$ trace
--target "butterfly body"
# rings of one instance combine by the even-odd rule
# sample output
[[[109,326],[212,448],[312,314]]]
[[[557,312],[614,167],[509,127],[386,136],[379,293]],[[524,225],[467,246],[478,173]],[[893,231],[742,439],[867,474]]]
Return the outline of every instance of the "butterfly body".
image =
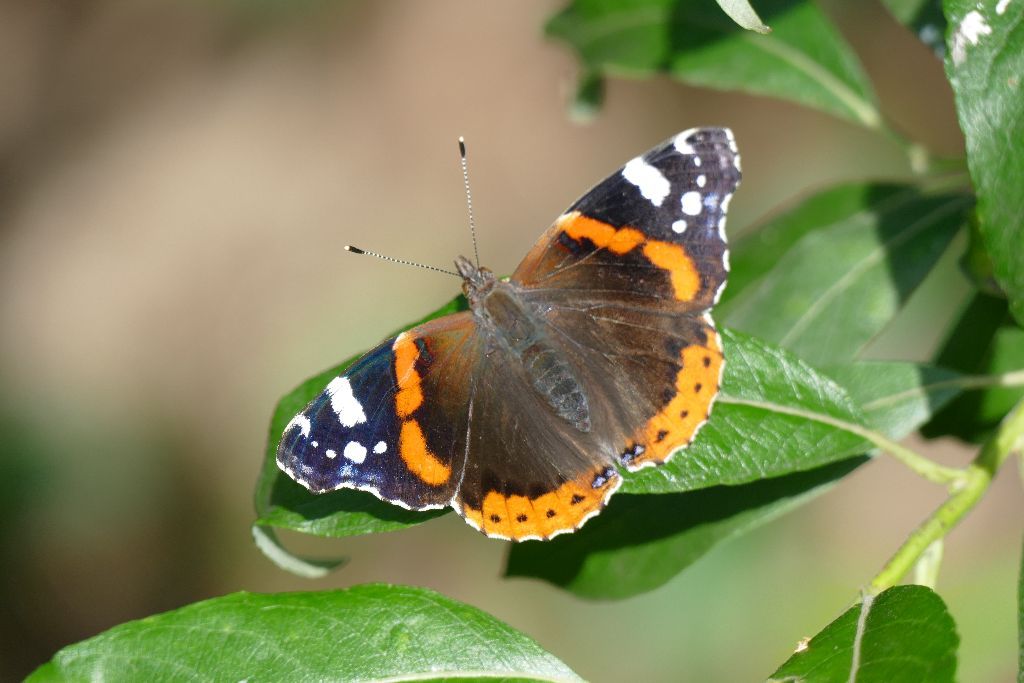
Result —
[[[580,431],[587,432],[591,427],[587,398],[570,361],[554,342],[545,328],[542,312],[525,300],[519,287],[513,283],[499,281],[487,268],[475,268],[464,256],[456,260],[456,266],[464,278],[464,291],[480,334],[484,339],[485,353],[489,356],[496,353],[508,354],[508,360],[522,365],[532,387],[560,417]]]
[[[415,510],[450,506],[488,536],[517,540],[543,539],[575,529],[601,510],[623,479],[618,469],[634,470],[663,463],[690,442],[710,413],[724,362],[719,338],[708,312],[723,288],[729,263],[724,231],[725,208],[739,181],[738,155],[730,133],[723,128],[689,130],[633,160],[577,201],[545,233],[509,279],[503,280],[461,256],[456,262],[470,310],[427,322],[379,345],[352,366],[286,426],[278,451],[279,466],[314,494],[343,487],[367,490],[383,499]]]

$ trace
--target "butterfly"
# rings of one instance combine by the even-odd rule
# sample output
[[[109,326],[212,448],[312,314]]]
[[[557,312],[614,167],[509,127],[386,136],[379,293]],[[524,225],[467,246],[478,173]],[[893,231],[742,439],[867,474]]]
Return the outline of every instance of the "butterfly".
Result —
[[[543,234],[509,278],[503,279],[461,256],[455,261],[469,309],[421,324],[381,343],[352,364],[286,425],[277,453],[278,466],[313,494],[345,488],[367,491],[383,500],[415,511],[450,507],[488,537],[519,541],[550,538],[577,529],[601,511],[622,483],[622,472],[663,464],[691,442],[709,416],[720,385],[724,361],[721,341],[709,312],[725,288],[729,265],[725,225],[727,208],[740,180],[740,159],[732,133],[723,127],[686,130],[630,161],[575,202]]]

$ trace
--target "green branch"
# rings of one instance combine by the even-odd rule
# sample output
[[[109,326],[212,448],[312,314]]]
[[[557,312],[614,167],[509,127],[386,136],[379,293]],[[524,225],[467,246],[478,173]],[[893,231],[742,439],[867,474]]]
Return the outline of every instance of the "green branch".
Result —
[[[995,435],[984,446],[976,458],[961,474],[962,478],[954,493],[909,537],[872,581],[867,589],[869,593],[877,594],[893,586],[908,572],[931,545],[945,536],[977,503],[985,493],[995,474],[1009,456],[1024,449],[1024,401],[1020,401],[1004,419]]]

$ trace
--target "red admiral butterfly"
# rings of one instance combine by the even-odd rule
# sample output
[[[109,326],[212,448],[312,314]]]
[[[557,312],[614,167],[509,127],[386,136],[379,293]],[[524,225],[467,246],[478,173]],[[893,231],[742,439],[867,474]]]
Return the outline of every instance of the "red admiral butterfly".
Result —
[[[459,256],[456,262],[470,310],[429,321],[386,341],[355,362],[286,426],[277,454],[278,465],[292,478],[315,494],[345,487],[368,491],[386,501],[418,511],[449,506],[489,537],[517,540],[544,539],[575,530],[602,509],[621,482],[617,464],[630,471],[664,463],[691,441],[708,417],[719,388],[724,359],[720,339],[708,312],[725,287],[729,264],[724,226],[727,206],[740,180],[739,158],[731,131],[719,127],[687,130],[628,163],[573,204],[538,241],[508,280]]]

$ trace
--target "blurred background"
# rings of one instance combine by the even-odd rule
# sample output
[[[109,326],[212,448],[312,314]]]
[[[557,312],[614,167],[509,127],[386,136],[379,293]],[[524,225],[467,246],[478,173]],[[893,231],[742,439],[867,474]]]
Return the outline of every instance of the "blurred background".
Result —
[[[842,121],[779,101],[684,87],[666,79],[610,82],[604,111],[590,125],[573,124],[565,114],[576,76],[572,53],[542,38],[542,26],[560,2],[249,0],[230,1],[0,0],[0,680],[17,680],[65,646],[122,622],[229,592],[310,590],[377,580],[425,585],[484,609],[527,633],[591,681],[760,680],[846,607],[912,528],[941,500],[942,491],[882,458],[800,511],[718,549],[658,591],[625,602],[586,603],[535,581],[500,579],[505,544],[483,538],[453,515],[400,533],[334,542],[284,536],[294,550],[353,558],[346,568],[320,581],[298,579],[272,566],[250,542],[251,498],[274,402],[301,380],[377,342],[385,333],[434,309],[459,291],[454,278],[347,255],[346,242],[444,267],[470,247],[455,139],[467,136],[482,259],[497,272],[510,273],[536,237],[574,198],[621,163],[680,129],[702,124],[731,125],[744,155],[744,185],[732,205],[730,232],[737,235],[789,200],[841,179],[909,176],[907,161],[897,144]],[[949,539],[939,588],[960,628],[962,681],[1012,681],[1016,658],[1015,581],[1019,549],[1019,484],[1009,466],[983,503]],[[960,153],[960,135],[940,63],[876,4],[824,3],[865,62],[887,114],[939,154]],[[883,358],[927,359],[938,342],[926,321],[950,318],[967,291],[951,254],[872,353]],[[920,446],[947,463],[963,463],[971,451],[951,441]]]

